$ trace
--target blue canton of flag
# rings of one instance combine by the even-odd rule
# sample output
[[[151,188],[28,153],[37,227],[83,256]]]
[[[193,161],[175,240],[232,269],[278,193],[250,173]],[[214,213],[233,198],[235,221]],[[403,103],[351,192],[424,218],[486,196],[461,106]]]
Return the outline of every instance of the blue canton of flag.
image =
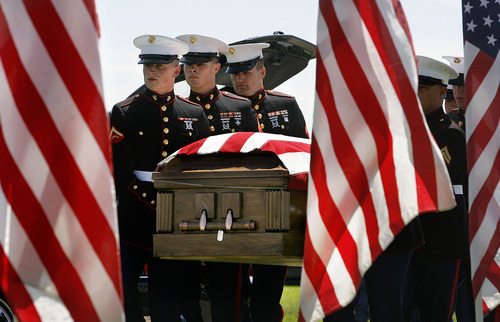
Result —
[[[500,0],[472,0],[463,5],[463,33],[466,41],[470,42],[489,55],[494,58],[497,56],[500,46]]]

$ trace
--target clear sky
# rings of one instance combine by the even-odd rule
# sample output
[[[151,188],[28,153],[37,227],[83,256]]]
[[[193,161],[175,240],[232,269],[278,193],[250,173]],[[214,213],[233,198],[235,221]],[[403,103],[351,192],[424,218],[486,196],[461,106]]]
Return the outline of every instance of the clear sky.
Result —
[[[256,36],[270,35],[276,30],[299,37],[315,44],[318,12],[318,1],[298,0],[270,0],[236,1],[221,0],[216,2],[201,0],[170,1],[162,0],[96,0],[101,36],[100,42],[101,64],[103,73],[104,95],[106,109],[110,110],[114,104],[124,99],[143,83],[142,66],[137,64],[139,51],[132,43],[134,37],[145,34],[160,34],[174,38],[180,34],[193,33],[214,37],[229,43]],[[449,55],[463,56],[461,17],[461,0],[400,0],[407,18],[417,54],[428,56],[444,61],[441,57]],[[296,96],[310,129],[312,126],[313,109],[315,90],[315,61],[313,60],[306,69],[275,89]],[[186,82],[175,84],[175,92],[185,98],[190,91]]]

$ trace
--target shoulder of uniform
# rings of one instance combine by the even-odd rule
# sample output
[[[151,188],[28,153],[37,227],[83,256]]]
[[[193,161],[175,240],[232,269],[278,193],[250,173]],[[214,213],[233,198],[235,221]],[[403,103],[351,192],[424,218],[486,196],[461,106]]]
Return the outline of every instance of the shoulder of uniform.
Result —
[[[124,107],[131,104],[132,103],[137,100],[144,95],[142,94],[144,93],[139,93],[134,95],[133,95],[122,101],[116,104],[116,105],[120,107]]]
[[[279,92],[271,90],[266,90],[266,92],[268,95],[282,97],[290,98],[294,98],[294,97],[285,93],[281,92]]]
[[[448,129],[454,130],[460,132],[461,134],[465,134],[462,128],[454,121],[450,119],[449,121],[450,123],[448,127]]]
[[[449,130],[460,132],[462,134],[464,134],[463,130],[460,127],[449,115],[446,114],[441,117],[435,120],[435,122],[439,124],[443,127],[448,129]]]
[[[244,97],[239,96],[230,92],[225,91],[221,91],[221,94],[229,98],[234,99],[240,100],[243,101],[248,101],[250,100]]]
[[[188,103],[191,105],[199,107],[201,107],[201,105],[197,103],[191,101],[178,95],[176,95],[177,99],[178,99],[183,102]]]
[[[461,130],[459,126],[454,121],[448,117],[449,125],[448,127],[454,129],[459,129]]]
[[[458,126],[448,114],[445,114],[443,115],[437,119],[435,120],[441,122],[445,122],[443,123],[449,126],[447,127],[454,128],[458,128]]]

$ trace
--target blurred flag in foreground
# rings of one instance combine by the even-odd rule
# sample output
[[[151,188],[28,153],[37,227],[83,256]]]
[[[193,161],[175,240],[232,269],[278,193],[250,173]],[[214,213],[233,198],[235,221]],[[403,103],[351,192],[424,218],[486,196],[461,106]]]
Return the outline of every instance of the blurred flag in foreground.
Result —
[[[440,151],[431,136],[420,108],[417,93],[418,78],[414,53],[406,20],[399,1],[387,0],[320,0],[319,8],[316,89],[316,100],[311,148],[311,170],[309,178],[307,224],[300,298],[300,320],[316,321],[348,304],[353,298],[364,274],[376,258],[405,226],[420,213],[454,208],[455,203],[451,185]]]
[[[103,103],[102,83],[98,51],[98,23],[93,0],[0,0],[0,95],[3,100],[0,107],[0,283],[3,294],[20,320],[58,321],[71,319],[83,321],[120,321],[123,316],[117,224],[115,212],[108,122]]]
[[[500,303],[500,185],[500,59],[499,55],[500,43],[500,1],[463,0],[463,31],[465,42],[464,54],[465,58],[466,128],[469,176],[469,189],[471,261],[473,293],[476,300],[476,313],[478,322],[482,320],[482,313],[487,313]]]

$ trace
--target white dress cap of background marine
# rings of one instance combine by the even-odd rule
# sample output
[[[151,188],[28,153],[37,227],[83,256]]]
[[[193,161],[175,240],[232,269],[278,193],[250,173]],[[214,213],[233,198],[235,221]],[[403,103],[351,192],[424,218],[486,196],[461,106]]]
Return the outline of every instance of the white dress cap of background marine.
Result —
[[[231,74],[238,73],[243,71],[250,70],[254,67],[258,60],[263,58],[262,49],[267,48],[270,46],[268,43],[250,43],[248,44],[234,45],[229,47],[227,53],[224,53],[227,59],[228,67],[225,73]]]
[[[464,62],[464,57],[454,56],[442,56],[442,58],[447,59],[445,60],[449,61],[450,65],[454,68],[459,72],[459,77],[458,77],[448,82],[452,85],[464,86],[464,69],[465,71]]]
[[[458,78],[458,73],[456,69],[447,64],[431,58],[424,56],[418,56],[417,54],[419,80],[419,84],[428,85],[442,85],[447,86],[450,79]]]
[[[178,40],[164,36],[158,35],[141,35],[143,36],[136,37],[133,42],[135,46],[141,50],[141,54],[139,56],[140,60],[137,64],[168,64],[172,62],[188,52],[189,48],[186,44]]]
[[[179,40],[188,45],[190,51],[182,57],[180,61],[187,64],[199,64],[206,63],[212,61],[216,57],[221,58],[221,53],[228,51],[228,45],[224,42],[219,40],[211,37],[195,34],[186,34],[175,37]]]

